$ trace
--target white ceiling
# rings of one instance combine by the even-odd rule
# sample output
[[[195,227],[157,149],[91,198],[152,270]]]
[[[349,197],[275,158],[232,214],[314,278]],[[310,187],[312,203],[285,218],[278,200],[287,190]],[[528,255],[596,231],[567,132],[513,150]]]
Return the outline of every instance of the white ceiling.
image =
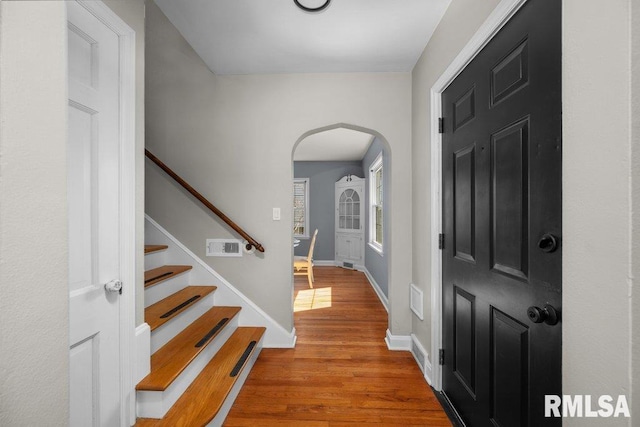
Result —
[[[309,136],[301,141],[299,145],[295,148],[294,157],[294,161],[340,161],[361,160],[364,156],[369,148],[374,138],[373,135],[366,133],[344,128],[338,128],[321,132]]]
[[[413,68],[451,0],[333,0],[325,10],[317,13],[310,13],[300,10],[292,0],[154,0],[214,73],[219,74],[321,73],[328,72],[408,72]],[[314,8],[320,0],[299,0],[303,4]]]

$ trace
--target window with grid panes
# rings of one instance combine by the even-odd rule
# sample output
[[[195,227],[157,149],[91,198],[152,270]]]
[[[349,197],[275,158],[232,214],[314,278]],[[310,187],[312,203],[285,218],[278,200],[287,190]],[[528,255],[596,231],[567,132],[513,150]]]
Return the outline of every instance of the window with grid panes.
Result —
[[[370,186],[370,227],[369,244],[375,249],[382,252],[383,238],[383,171],[382,152],[372,164],[370,168],[369,184]]]
[[[308,208],[309,202],[308,198],[309,182],[309,178],[295,178],[293,183],[294,195],[293,205],[294,209],[293,215],[294,221],[294,236],[306,238],[309,237],[308,227],[309,221],[309,213]]]

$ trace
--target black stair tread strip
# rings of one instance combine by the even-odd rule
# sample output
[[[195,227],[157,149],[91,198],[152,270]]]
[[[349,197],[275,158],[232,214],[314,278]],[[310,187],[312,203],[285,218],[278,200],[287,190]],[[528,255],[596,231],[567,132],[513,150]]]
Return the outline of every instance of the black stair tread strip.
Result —
[[[202,295],[197,294],[176,306],[159,317],[163,319],[169,317],[178,311],[195,301],[202,297],[200,296]]]
[[[202,339],[195,344],[195,347],[198,348],[204,346],[222,327],[229,321],[229,317],[224,317],[226,318],[221,319]]]
[[[230,373],[230,377],[234,377],[238,375],[245,363],[247,359],[253,350],[257,343],[258,342],[254,340],[250,342],[245,350]]]
[[[144,283],[148,283],[167,276],[174,274],[174,272],[173,271],[169,271],[149,279],[145,280]]]

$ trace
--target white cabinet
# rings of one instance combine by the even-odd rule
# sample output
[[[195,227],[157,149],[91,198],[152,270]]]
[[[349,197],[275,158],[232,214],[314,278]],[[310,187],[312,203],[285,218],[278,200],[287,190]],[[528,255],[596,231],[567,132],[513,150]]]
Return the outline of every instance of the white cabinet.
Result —
[[[365,179],[351,175],[347,175],[340,180],[335,184],[335,210],[336,214],[335,221],[335,246],[336,250],[335,259],[338,265],[352,268],[364,265],[364,193]]]

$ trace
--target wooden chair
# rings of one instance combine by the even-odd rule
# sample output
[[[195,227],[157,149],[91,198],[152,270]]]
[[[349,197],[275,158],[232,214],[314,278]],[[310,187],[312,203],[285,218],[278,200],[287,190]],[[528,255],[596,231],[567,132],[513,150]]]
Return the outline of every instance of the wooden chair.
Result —
[[[307,257],[301,256],[294,256],[294,275],[307,275],[309,283],[310,288],[313,288],[314,277],[313,274],[313,253],[317,235],[319,231],[316,229],[313,235]]]

